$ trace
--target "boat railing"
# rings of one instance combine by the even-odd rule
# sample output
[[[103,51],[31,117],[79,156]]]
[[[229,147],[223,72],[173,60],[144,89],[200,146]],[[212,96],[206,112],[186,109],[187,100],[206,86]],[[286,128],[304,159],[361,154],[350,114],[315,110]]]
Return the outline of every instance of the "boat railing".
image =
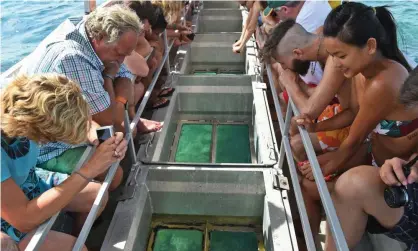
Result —
[[[310,226],[295,164],[289,139],[290,121],[293,115],[299,115],[299,111],[292,101],[291,96],[289,99],[285,119],[281,110],[278,97],[276,92],[272,91],[272,94],[282,137],[280,147],[279,168],[283,168],[285,156],[286,157],[292,181],[298,208],[300,215],[307,247],[309,251],[316,250],[315,243]],[[309,161],[311,165],[314,177],[327,218],[328,223],[337,248],[337,250],[347,251],[349,250],[327,187],[308,133],[304,128],[299,126],[298,128]],[[136,126],[139,121],[146,104],[161,72],[165,64],[170,74],[170,66],[169,55],[173,42],[169,43],[166,31],[163,34],[164,45],[165,49],[163,59],[156,72],[132,121],[126,129],[125,139],[129,141],[129,152],[134,161],[137,161],[135,148],[133,142],[132,131]],[[78,251],[82,249],[101,206],[103,199],[116,172],[119,162],[112,164],[103,183],[80,233],[73,248],[73,251]],[[38,250],[44,241],[59,214],[57,213],[47,221],[38,227],[34,235],[25,250],[27,251]],[[95,147],[88,146],[74,170],[78,170],[89,158],[95,150]],[[267,64],[266,69],[271,89],[275,90],[273,77],[271,70],[271,66]],[[89,13],[93,4],[85,4],[85,12]],[[17,69],[21,67],[21,62],[19,66],[12,67]],[[108,5],[109,1],[102,5]],[[125,114],[125,120],[129,118]]]
[[[291,118],[292,120],[293,115],[297,116],[301,114],[293,102],[290,94],[286,112],[285,119],[281,109],[277,93],[275,89],[271,66],[270,64],[266,64],[262,67],[266,69],[268,78],[276,112],[281,134],[279,165],[278,168],[283,169],[285,154],[293,186],[295,196],[303,230],[306,244],[308,250],[313,251],[317,250],[310,226],[306,208],[301,189],[298,175],[290,143],[289,133]],[[315,152],[308,131],[303,127],[298,125],[298,128],[303,144],[306,153],[314,176],[316,187],[317,187],[333,239],[334,239],[337,250],[342,251],[347,251],[349,250],[334,206]]]
[[[160,35],[163,37],[164,45],[164,54],[161,63],[157,69],[149,86],[144,96],[132,121],[130,123],[126,108],[125,111],[125,125],[126,125],[125,138],[129,143],[129,153],[132,161],[137,162],[135,146],[133,140],[132,131],[137,125],[154,88],[157,81],[164,66],[165,65],[169,75],[170,73],[170,67],[169,54],[175,40],[169,42],[166,30]],[[101,186],[90,211],[72,250],[74,251],[78,251],[83,249],[86,240],[101,207],[103,200],[111,182],[113,179],[120,161],[118,161],[111,166],[105,179]],[[59,212],[38,227],[35,233],[26,247],[25,251],[39,250],[48,233],[58,217]],[[96,148],[92,146],[88,146],[76,166],[75,171],[81,168],[94,152]],[[95,8],[95,1],[86,0],[84,5],[86,14],[90,13]],[[190,10],[190,3],[185,12],[182,20],[184,21]],[[108,6],[112,1],[110,0],[100,6]]]

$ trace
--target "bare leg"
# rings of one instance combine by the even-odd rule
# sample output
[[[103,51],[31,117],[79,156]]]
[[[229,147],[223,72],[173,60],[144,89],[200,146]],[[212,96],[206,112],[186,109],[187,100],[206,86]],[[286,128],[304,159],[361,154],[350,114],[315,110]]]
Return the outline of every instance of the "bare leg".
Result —
[[[19,249],[15,241],[6,234],[2,232],[1,231],[1,236],[0,234],[1,240],[0,238],[1,244],[1,250],[4,251],[19,251]]]
[[[311,230],[315,239],[318,234],[321,220],[321,200],[316,186],[315,181],[311,181],[303,178],[301,182],[301,186],[304,200],[307,212],[309,219]],[[334,190],[335,181],[331,181],[326,183],[330,192]]]
[[[141,100],[144,95],[145,91],[143,83],[141,81],[137,81],[134,85],[134,92],[132,96],[132,102],[129,102],[129,115],[130,119],[133,119],[135,117],[136,113],[136,105],[138,104],[139,100]]]
[[[45,240],[41,246],[40,251],[71,251],[75,243],[76,239],[74,236],[54,231],[49,231]],[[25,250],[25,249],[33,235],[34,232],[32,232],[27,235],[20,241],[18,245],[20,249],[21,250]],[[84,251],[88,251],[88,249],[84,246],[82,250]]]
[[[93,205],[95,199],[101,186],[101,183],[90,182],[78,195],[74,197],[74,198],[65,208],[66,211],[75,213],[75,221],[72,235],[73,233],[76,237],[78,235]],[[108,194],[106,193],[98,213],[97,216],[98,217],[104,209],[107,203],[108,199]]]
[[[312,232],[315,238],[318,233],[321,217],[320,213],[321,207],[321,202],[320,197],[315,181],[311,181],[303,178],[300,182],[305,204],[310,222]],[[347,163],[346,168],[354,167],[366,163],[367,149],[366,145],[363,145],[357,152]],[[328,188],[331,193],[334,188],[336,179],[332,181],[327,183]]]
[[[386,186],[381,180],[379,174],[379,169],[372,166],[359,166],[348,171],[341,176],[337,181],[334,189],[333,198],[334,205],[346,239],[349,249],[354,248],[361,239],[365,231],[368,217],[368,215],[374,216],[381,225],[389,229],[395,226],[399,221],[403,214],[403,208],[397,208],[395,209],[388,207],[383,197],[383,192]],[[325,250],[328,251],[336,250],[334,242],[327,225],[327,233]]]
[[[115,175],[112,181],[109,186],[109,191],[113,191],[121,184],[123,177],[123,171],[121,167],[119,165],[116,171]],[[106,171],[95,178],[99,181],[104,181],[106,176],[107,176],[108,171]]]

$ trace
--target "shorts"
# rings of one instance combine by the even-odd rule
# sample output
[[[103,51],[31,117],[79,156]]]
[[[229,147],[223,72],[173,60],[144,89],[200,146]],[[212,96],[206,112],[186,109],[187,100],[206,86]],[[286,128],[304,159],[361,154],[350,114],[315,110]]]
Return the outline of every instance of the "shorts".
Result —
[[[349,133],[350,127],[346,127],[344,128],[331,131],[317,132],[316,134],[322,150],[324,153],[334,151],[338,149],[344,140],[348,137]],[[328,106],[318,118],[318,122],[324,121],[336,115],[342,111],[342,108],[340,104],[334,104]]]
[[[66,150],[64,153],[41,164],[38,164],[38,168],[43,169],[48,171],[57,172],[65,174],[71,174],[77,165],[84,152],[87,147],[85,146],[81,146],[83,147],[79,147]]]
[[[35,168],[36,173],[39,177],[45,184],[48,188],[45,191],[56,186],[57,186],[67,179],[69,176],[69,174],[66,174],[57,172],[53,172],[39,168]]]
[[[406,206],[404,210],[404,213],[400,220],[392,229],[388,229],[382,226],[373,216],[369,216],[367,224],[366,229],[369,233],[376,234],[384,234],[391,238],[404,243],[412,250],[416,250],[418,241],[418,213],[416,212],[418,209],[418,202],[415,200],[415,211],[413,210],[414,208]],[[415,193],[418,193],[418,183],[414,183],[413,188]]]
[[[37,197],[46,191],[62,183],[65,179],[69,178],[67,174],[56,173],[44,170],[37,168],[32,168],[29,174],[27,180],[30,182],[26,182],[21,188],[26,195],[29,200],[31,200]],[[1,218],[1,231],[5,233],[17,243],[21,241],[26,235],[26,233],[22,233],[7,222]]]

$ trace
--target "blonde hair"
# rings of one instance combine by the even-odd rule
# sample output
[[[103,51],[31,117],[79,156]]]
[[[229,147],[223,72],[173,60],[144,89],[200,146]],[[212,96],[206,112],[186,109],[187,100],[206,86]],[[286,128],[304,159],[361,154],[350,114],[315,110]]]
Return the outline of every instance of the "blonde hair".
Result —
[[[127,7],[121,4],[117,4],[107,7],[100,7],[95,10],[89,14],[85,24],[86,30],[90,38],[99,40],[103,38],[107,39],[107,43],[111,44],[117,42],[124,33],[129,31],[133,31],[138,34],[142,32],[143,26],[135,12],[134,12]]]
[[[153,0],[151,1],[153,5],[161,7],[163,9],[164,15],[168,24],[172,24],[177,22],[179,17],[180,17],[182,9],[183,9],[183,5],[182,1],[168,0]]]
[[[12,138],[17,137],[25,137],[36,142],[42,143],[60,141],[72,144],[78,144],[86,141],[89,119],[89,106],[82,95],[82,91],[78,84],[74,83],[64,76],[56,74],[45,74],[29,77],[24,75],[17,78],[8,85],[1,93],[1,129],[5,135]]]

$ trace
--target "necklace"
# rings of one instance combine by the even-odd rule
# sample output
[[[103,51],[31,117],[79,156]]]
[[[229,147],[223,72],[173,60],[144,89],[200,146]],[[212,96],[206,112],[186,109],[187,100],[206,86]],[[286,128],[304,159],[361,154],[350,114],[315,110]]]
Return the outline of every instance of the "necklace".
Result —
[[[319,39],[320,39],[317,51],[316,60],[315,62],[311,62],[311,75],[314,75],[316,68],[317,63],[319,59],[319,54],[322,42],[322,38],[323,38],[320,34],[319,37],[320,35]]]

